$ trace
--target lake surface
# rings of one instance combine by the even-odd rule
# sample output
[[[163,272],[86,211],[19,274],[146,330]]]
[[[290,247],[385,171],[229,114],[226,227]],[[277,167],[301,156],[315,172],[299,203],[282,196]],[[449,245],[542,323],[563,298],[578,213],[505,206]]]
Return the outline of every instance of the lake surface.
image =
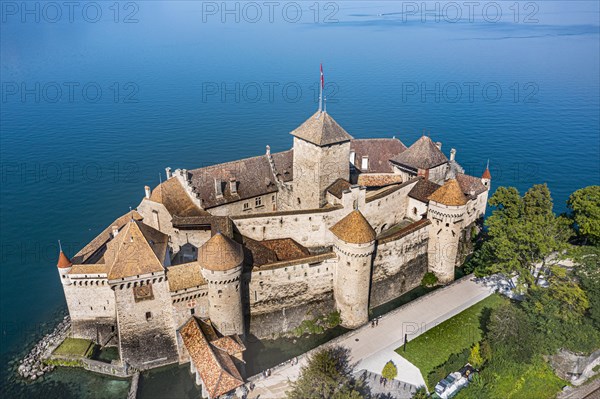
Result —
[[[72,10],[37,2],[3,2],[0,35],[1,78],[2,82],[0,137],[1,174],[0,197],[1,235],[0,289],[2,386],[8,384],[6,363],[23,350],[53,322],[64,306],[64,298],[56,270],[57,240],[61,239],[68,254],[73,254],[119,216],[141,201],[144,185],[156,185],[166,166],[192,168],[264,153],[267,144],[276,152],[292,146],[290,132],[316,110],[320,61],[324,64],[328,112],[355,138],[397,136],[408,146],[424,133],[443,143],[444,152],[457,148],[457,159],[469,173],[480,176],[489,158],[494,187],[511,184],[523,192],[534,183],[547,182],[555,200],[556,212],[564,212],[567,196],[576,189],[600,182],[600,105],[599,2],[483,2],[472,11],[459,3],[439,3],[439,18],[420,9],[421,2],[279,2],[273,10],[229,1],[224,11],[221,2],[143,1],[118,3],[80,3]],[[109,380],[65,369],[40,382],[22,387],[10,381],[12,396],[45,397],[55,389],[76,397],[97,397],[99,391],[115,396],[127,390],[127,382]],[[192,387],[172,379],[178,396],[192,395]],[[153,374],[144,386],[152,388]],[[463,20],[453,23],[459,12]]]

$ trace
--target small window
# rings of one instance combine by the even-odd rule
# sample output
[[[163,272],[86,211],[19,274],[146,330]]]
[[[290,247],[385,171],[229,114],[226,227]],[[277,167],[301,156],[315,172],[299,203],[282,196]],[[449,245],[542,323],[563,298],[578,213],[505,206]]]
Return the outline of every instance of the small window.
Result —
[[[190,309],[190,314],[193,315],[195,314],[195,309],[193,308]]]
[[[272,195],[271,200],[273,202],[277,201],[276,200],[276,199],[275,195]]]
[[[262,205],[262,197],[259,197],[255,198],[255,206],[258,207]]]
[[[147,321],[151,320],[152,318],[152,313],[150,312],[146,312],[145,316]]]
[[[413,210],[413,214],[416,215],[417,215],[417,211],[418,212],[416,207],[414,207]]]
[[[367,156],[364,156],[362,157],[361,168],[363,171],[367,171],[368,169],[369,161]]]
[[[243,204],[243,210],[247,210],[250,209],[250,206],[248,202],[247,202]]]

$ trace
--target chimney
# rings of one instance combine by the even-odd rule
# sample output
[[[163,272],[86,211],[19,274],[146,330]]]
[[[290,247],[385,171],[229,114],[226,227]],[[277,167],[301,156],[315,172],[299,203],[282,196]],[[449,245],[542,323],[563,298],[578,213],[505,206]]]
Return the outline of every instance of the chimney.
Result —
[[[271,152],[270,150],[270,146],[268,144],[266,147],[266,155],[269,156],[270,156]]]
[[[112,227],[112,235],[114,239],[118,234],[119,232],[119,230],[118,226],[114,225]]]
[[[436,142],[435,144],[438,149],[441,150],[442,146],[442,143],[440,142]]]
[[[145,198],[149,199],[151,194],[150,187],[146,185],[144,188],[145,190]]]
[[[166,175],[167,179],[171,178],[172,176],[172,171],[170,167],[166,167],[165,169],[166,171]]]
[[[452,148],[450,152],[450,161],[454,161],[455,159],[456,153],[456,149]]]
[[[232,178],[229,179],[230,186],[230,190],[231,194],[237,194],[237,183],[236,179],[232,177]]]
[[[214,180],[215,184],[215,189],[216,197],[219,199],[223,197],[222,186],[221,182],[222,183],[220,179],[215,178]]]

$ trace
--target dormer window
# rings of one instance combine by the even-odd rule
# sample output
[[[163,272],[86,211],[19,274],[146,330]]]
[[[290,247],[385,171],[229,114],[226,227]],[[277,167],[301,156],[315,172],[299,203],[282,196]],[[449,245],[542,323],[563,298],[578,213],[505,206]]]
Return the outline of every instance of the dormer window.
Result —
[[[369,162],[368,156],[363,156],[361,162],[361,170],[366,171],[368,170]]]
[[[221,198],[223,197],[222,184],[221,180],[216,178],[214,179],[215,185],[215,193],[216,197],[220,199]]]
[[[230,178],[229,183],[230,181],[230,190],[231,194],[237,194],[237,182],[235,178]]]
[[[355,155],[356,157],[355,151],[351,151],[350,154],[349,160],[352,165],[354,165],[355,161]]]

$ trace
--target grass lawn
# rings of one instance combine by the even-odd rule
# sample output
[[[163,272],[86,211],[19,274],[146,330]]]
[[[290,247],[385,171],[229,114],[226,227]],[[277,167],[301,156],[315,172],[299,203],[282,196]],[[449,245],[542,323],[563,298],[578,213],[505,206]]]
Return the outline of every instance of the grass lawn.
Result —
[[[90,357],[93,352],[95,344],[91,341],[83,339],[67,338],[54,352],[54,354],[59,355]]]
[[[482,339],[481,316],[485,309],[492,309],[498,307],[508,300],[496,293],[431,329],[408,343],[406,353],[401,346],[395,351],[421,370],[422,375],[426,378],[433,369],[447,361],[450,355],[461,352]]]

